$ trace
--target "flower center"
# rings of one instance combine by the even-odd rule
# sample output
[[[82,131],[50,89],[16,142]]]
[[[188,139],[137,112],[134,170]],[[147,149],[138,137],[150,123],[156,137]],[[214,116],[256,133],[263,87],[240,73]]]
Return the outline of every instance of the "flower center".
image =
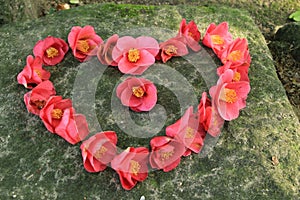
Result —
[[[133,175],[137,176],[139,171],[141,167],[139,163],[133,160],[131,160],[130,163],[130,173],[135,174]]]
[[[96,159],[100,159],[102,156],[103,158],[103,156],[107,151],[108,149],[103,146],[101,146],[101,148],[96,151],[94,156]]]
[[[220,99],[227,102],[228,103],[234,103],[236,102],[238,98],[235,90],[226,88],[225,87],[224,92],[225,93],[221,94]]]
[[[192,37],[195,41],[196,40],[196,36],[191,32],[189,30],[188,35],[188,36]]]
[[[213,44],[220,45],[224,44],[224,40],[221,36],[217,35],[211,35],[211,39]]]
[[[53,109],[51,112],[51,117],[55,119],[61,119],[62,115],[63,115],[63,111],[60,109]]]
[[[145,92],[142,87],[133,87],[132,90],[133,95],[139,98],[143,97],[145,93]]]
[[[235,72],[233,77],[233,81],[237,82],[240,81],[241,75],[239,72]]]
[[[128,52],[128,60],[131,62],[137,62],[140,58],[140,54],[139,50],[135,48],[131,48]]]
[[[190,128],[192,127],[187,127],[186,130],[185,138],[188,139],[190,139],[194,137],[194,129]]]
[[[173,156],[174,152],[174,150],[170,150],[172,151],[169,151],[161,153],[161,156],[160,157],[162,161],[168,160],[169,158]]]
[[[202,145],[201,145],[197,143],[192,144],[197,148],[199,148],[200,149]]]
[[[177,50],[178,48],[173,45],[169,45],[167,48],[166,50],[165,48],[165,53],[168,55],[172,55],[177,54]]]
[[[37,100],[33,102],[38,109],[41,110],[45,105],[46,103],[47,102],[43,100],[39,101],[41,100]]]
[[[89,49],[90,48],[87,40],[78,40],[77,45],[77,49],[82,52],[85,53],[87,53]]]
[[[242,56],[242,54],[240,50],[236,50],[234,51],[233,51],[229,54],[227,58],[229,61],[233,61],[234,62],[240,60]]]
[[[37,69],[34,69],[34,71],[38,76],[38,77],[42,78],[41,73],[41,71]]]
[[[48,59],[49,58],[53,58],[57,56],[58,56],[58,52],[59,52],[56,48],[52,47],[48,48],[46,51]]]

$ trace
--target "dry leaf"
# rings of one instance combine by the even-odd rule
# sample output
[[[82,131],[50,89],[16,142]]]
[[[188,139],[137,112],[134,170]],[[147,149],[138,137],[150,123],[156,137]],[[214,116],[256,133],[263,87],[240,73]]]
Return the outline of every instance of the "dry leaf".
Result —
[[[279,161],[277,157],[276,156],[272,156],[271,161],[272,159],[272,164],[275,166],[279,164]]]
[[[62,4],[58,4],[56,8],[57,8],[58,11],[63,10],[65,10],[70,9],[70,5],[67,3],[60,3]]]

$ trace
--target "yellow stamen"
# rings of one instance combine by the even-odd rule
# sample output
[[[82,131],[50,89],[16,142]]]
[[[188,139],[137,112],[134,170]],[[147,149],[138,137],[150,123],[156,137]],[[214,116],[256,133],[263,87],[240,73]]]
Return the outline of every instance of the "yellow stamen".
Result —
[[[61,118],[63,115],[63,111],[60,109],[53,109],[51,112],[51,117],[55,119],[61,119]]]
[[[235,103],[238,99],[237,95],[235,90],[231,89],[225,88],[223,92],[221,93],[220,98],[222,100],[227,102],[228,103]]]
[[[130,173],[135,174],[133,175],[137,176],[139,171],[141,167],[139,163],[133,160],[131,160],[130,163]]]
[[[234,62],[240,60],[242,56],[242,54],[240,50],[236,50],[234,51],[233,51],[229,54],[227,58],[229,61],[233,61]]]
[[[46,51],[48,59],[49,58],[53,58],[57,56],[58,56],[59,51],[55,48],[53,47],[48,48]]]
[[[237,82],[240,81],[241,75],[239,72],[235,72],[233,77],[233,81]]]
[[[168,160],[169,158],[173,156],[174,152],[174,150],[172,150],[170,151],[161,153],[161,156],[160,157],[162,161]]]
[[[128,51],[128,60],[131,62],[137,62],[140,58],[140,53],[138,49],[132,48]]]
[[[41,73],[41,71],[37,69],[34,69],[34,71],[38,76],[38,77],[42,78]]]
[[[177,54],[177,50],[178,48],[173,45],[169,45],[169,47],[168,45],[166,50],[165,48],[165,53],[168,55],[172,55]]]
[[[33,102],[38,109],[41,110],[45,105],[46,103],[47,102],[43,100],[39,101],[41,100],[37,100]]]
[[[145,93],[145,92],[142,87],[133,87],[132,90],[133,95],[139,98],[143,97]]]
[[[77,45],[77,49],[82,52],[85,53],[87,53],[89,51],[90,47],[87,40],[78,40]]]
[[[196,35],[191,32],[188,32],[188,36],[192,37],[193,39],[197,41],[197,33]]]
[[[211,39],[213,44],[219,45],[223,45],[224,44],[224,40],[221,36],[217,35],[211,35]]]
[[[195,134],[194,133],[194,129],[190,128],[192,127],[187,127],[186,130],[185,138],[189,139],[193,138]]]
[[[97,159],[101,159],[99,158],[103,157],[103,155],[107,152],[107,148],[104,147],[104,146],[100,146],[102,147],[96,151],[94,157]]]
[[[199,148],[200,150],[201,146],[201,145],[197,143],[192,144],[197,148]]]

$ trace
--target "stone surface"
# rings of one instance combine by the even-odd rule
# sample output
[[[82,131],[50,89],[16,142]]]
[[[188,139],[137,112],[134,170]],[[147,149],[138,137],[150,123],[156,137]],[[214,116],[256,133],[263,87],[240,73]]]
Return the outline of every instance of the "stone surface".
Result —
[[[0,6],[1,4],[0,13],[0,25],[5,24],[11,22],[28,20],[29,19],[35,19],[43,15],[43,12],[50,9],[50,1],[44,0],[37,1],[33,0],[9,0],[11,1],[4,0],[0,0]]]
[[[300,30],[300,22],[292,22],[284,25],[276,32],[275,39],[276,40],[288,42],[296,46],[300,46],[300,35],[298,34]]]
[[[296,61],[300,62],[300,33],[299,35],[300,29],[300,22],[294,22],[286,24],[277,31],[275,37],[275,41],[278,41],[282,43],[286,43],[285,45],[291,48],[288,48],[295,60],[298,60]]]
[[[290,102],[294,105],[294,110],[300,120],[300,72],[299,74],[300,68],[300,37],[299,33],[300,29],[300,22],[290,22],[279,28],[275,35],[274,40],[269,43],[269,47],[274,51],[273,58],[277,65],[277,72],[280,78],[289,97]]]
[[[0,31],[0,77],[0,106],[0,152],[0,177],[1,183],[0,196],[6,199],[12,198],[21,199],[140,199],[141,195],[148,199],[296,199],[299,194],[299,165],[299,139],[300,134],[299,123],[286,96],[285,91],[277,77],[270,53],[262,36],[247,12],[224,7],[205,7],[167,6],[153,7],[110,4],[106,5],[92,5],[57,13],[34,21],[12,25],[4,25]],[[139,184],[131,191],[125,191],[121,188],[117,174],[110,168],[101,173],[92,174],[85,172],[82,165],[79,144],[74,146],[70,145],[60,138],[48,132],[38,118],[27,113],[22,99],[26,90],[16,82],[16,77],[25,65],[26,56],[32,53],[32,48],[37,41],[49,35],[66,39],[71,27],[76,25],[83,26],[89,24],[95,26],[96,31],[104,40],[115,32],[124,35],[128,34],[136,36],[144,32],[161,40],[175,33],[182,18],[195,21],[203,34],[210,22],[219,23],[226,20],[230,25],[230,30],[234,37],[246,37],[249,42],[249,47],[252,57],[252,63],[249,74],[252,88],[245,108],[238,119],[226,124],[216,146],[207,156],[195,155],[183,159],[178,168],[168,173],[157,171],[151,172],[147,180]],[[82,85],[78,77],[88,68],[73,59],[70,51],[64,61],[55,67],[48,67],[52,74],[51,78],[59,95],[77,100],[83,99],[82,106],[75,105],[91,119],[95,114],[97,122],[90,122],[91,132],[96,132],[99,123],[103,130],[114,129],[119,133],[119,145],[122,149],[129,145],[147,145],[150,138],[135,138],[121,133],[110,110],[111,102],[115,99],[111,93],[122,74],[111,68],[98,68],[93,71],[85,71],[94,77],[90,79],[91,86]],[[211,84],[203,74],[189,70],[192,65],[187,62],[189,58],[183,59],[173,59],[168,65],[185,76],[195,91],[196,98]],[[157,81],[162,81],[159,90],[165,95],[158,100],[160,104],[166,106],[167,120],[165,126],[175,121],[180,114],[179,103],[166,87],[167,81],[160,76]],[[132,116],[142,123],[150,116]],[[89,101],[92,96],[95,100],[92,108],[84,100]],[[88,91],[96,84],[96,91]],[[183,102],[180,106],[184,108],[187,104]],[[97,78],[97,74],[104,75]]]

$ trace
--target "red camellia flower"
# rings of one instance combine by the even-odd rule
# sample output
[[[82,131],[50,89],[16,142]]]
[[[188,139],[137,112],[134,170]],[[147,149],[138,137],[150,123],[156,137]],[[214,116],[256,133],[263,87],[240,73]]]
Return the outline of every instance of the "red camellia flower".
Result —
[[[33,49],[33,52],[36,57],[38,56],[41,57],[42,60],[45,65],[51,65],[49,66],[55,65],[61,62],[69,48],[67,43],[63,40],[61,38],[57,38],[50,36],[49,36],[43,40],[39,40],[36,44]]]
[[[221,117],[220,116],[217,110],[215,105],[211,103],[210,99],[207,97],[207,93],[203,91],[202,96],[200,102],[198,106],[198,117],[200,125],[200,129],[201,128],[208,132],[211,136],[215,137],[219,135],[221,132],[221,127],[222,129],[224,123],[224,119]]]
[[[121,100],[121,102],[124,106],[128,106],[134,111],[138,112],[151,110],[156,104],[157,100],[157,90],[154,84],[150,81],[146,79],[142,78],[129,77],[126,80],[119,84],[116,90],[117,97]]]
[[[187,109],[187,110],[181,119],[166,128],[166,135],[173,138],[177,138],[184,144],[186,148],[186,153],[185,151],[184,156],[186,156],[190,155],[192,151],[196,153],[199,153],[203,145],[203,139],[205,136],[205,132],[204,130],[199,128],[199,122],[197,117],[198,116],[193,113],[193,108],[192,106]]]
[[[42,61],[40,57],[38,57],[34,58],[33,56],[29,55],[28,57],[27,55],[26,65],[22,71],[22,72],[19,73],[17,77],[17,80],[19,84],[23,84],[25,87],[26,88],[32,88],[43,81],[48,80],[50,77],[50,72],[47,71],[42,68]]]
[[[203,92],[202,95],[202,97],[198,106],[199,121],[200,125],[201,126],[203,127],[206,132],[208,130],[211,123],[212,113],[212,108],[210,99],[207,97],[207,93],[205,92]]]
[[[74,144],[80,141],[86,137],[89,133],[88,126],[86,120],[84,116],[80,114],[75,114],[75,110],[72,106],[72,103],[70,99],[64,99],[60,96],[51,96],[48,100],[43,109],[40,110],[40,117],[46,127],[51,133],[55,133],[63,138],[70,143]]]
[[[221,134],[221,130],[223,126],[225,121],[224,120],[220,115],[216,107],[215,103],[212,103],[211,115],[211,119],[210,124],[207,131],[211,136],[216,137]]]
[[[165,136],[158,136],[151,139],[150,143],[152,151],[151,150],[150,157],[150,163],[152,168],[161,169],[165,172],[166,172],[170,171],[178,166],[181,160],[181,156],[186,152],[185,147],[183,143],[175,139]]]
[[[168,40],[159,44],[160,48],[160,54],[158,54],[160,59],[165,63],[171,58],[174,56],[183,56],[188,54],[188,50],[185,44],[178,38],[172,38]]]
[[[218,136],[221,132],[221,128],[222,128],[224,123],[224,119],[220,117],[215,105],[211,103],[210,99],[207,97],[207,93],[206,92],[202,92],[202,97],[198,106],[198,120],[199,118],[200,128],[201,128],[208,132],[208,133],[214,137]]]
[[[220,115],[224,120],[228,120],[229,121],[234,119],[238,117],[239,113],[239,110],[245,107],[246,105],[246,99],[248,94],[250,90],[250,87],[249,82],[243,81],[233,82],[234,74],[233,70],[228,69],[220,76],[216,86],[211,87],[209,92],[218,111]]]
[[[231,62],[226,62],[226,64],[217,68],[217,73],[219,76],[223,74],[227,69],[230,69],[234,72],[233,81],[237,82],[238,81],[245,81],[249,82],[248,72],[249,66],[233,66]]]
[[[97,52],[97,56],[100,62],[104,65],[118,66],[118,64],[113,60],[112,55],[113,48],[114,48],[119,38],[119,37],[116,33],[109,38],[108,39],[105,43],[101,43],[99,47]]]
[[[196,52],[200,50],[201,49],[201,45],[200,47],[199,42],[200,41],[201,35],[195,22],[194,21],[190,21],[187,25],[186,23],[186,19],[183,19],[180,24],[179,32],[177,35],[177,37],[183,37],[185,42],[189,48]]]
[[[39,84],[29,92],[24,95],[24,101],[27,108],[28,112],[38,115],[39,115],[40,111],[45,105],[48,99],[52,96],[56,94],[56,92],[53,85],[51,81],[47,80],[47,81],[42,82]]]
[[[240,66],[245,66],[249,67],[250,65],[251,60],[248,48],[248,43],[246,39],[245,38],[241,39],[242,38],[238,38],[231,43],[230,43],[226,49],[224,49],[224,50],[220,56],[220,58],[223,64],[226,64],[227,62],[231,62],[231,68],[234,68]]]
[[[86,138],[89,133],[88,125],[85,116],[81,114],[76,114],[73,108],[71,109],[67,109],[64,111],[64,115],[62,117],[61,122],[55,129],[55,133],[64,139],[71,144],[75,144],[81,141]],[[70,114],[75,113],[73,116]]]
[[[72,101],[69,99],[62,99],[62,97],[60,96],[53,96],[49,98],[49,99],[42,110],[40,112],[40,117],[43,121],[46,127],[51,133],[55,133],[55,129],[60,123],[66,109],[70,109],[73,111],[74,111],[72,107]],[[70,113],[73,118],[73,113],[74,112]]]
[[[117,140],[117,136],[115,132],[113,131],[107,131],[99,133],[98,133],[94,135],[87,140],[82,143],[80,147],[82,151],[83,162],[84,164],[85,169],[89,172],[97,172],[105,170],[108,165],[112,160],[116,154],[117,150],[116,148]]]
[[[120,154],[114,157],[114,158],[111,162],[111,166],[118,174],[123,188],[127,190],[131,189],[136,185],[138,181],[143,181],[147,178],[148,174],[148,166],[147,168],[149,157],[149,151],[147,148],[143,147],[139,147],[135,148],[131,147],[128,147],[127,149]]]
[[[159,45],[157,41],[153,38],[144,36],[139,37],[135,39],[135,38],[129,36],[125,36],[118,39],[117,43],[112,52],[112,57],[114,61],[118,63],[118,68],[122,73],[136,75],[140,75],[146,70],[153,64],[155,63],[155,57],[159,51]]]
[[[95,32],[93,27],[88,25],[84,27],[83,28],[78,26],[72,27],[71,31],[68,36],[68,42],[75,58],[82,62],[87,59],[88,56],[91,56],[96,55],[97,51],[96,50],[97,46],[101,44],[103,41],[100,36],[98,36]]]
[[[219,58],[221,55],[221,54],[226,47],[233,41],[232,36],[228,31],[228,24],[227,22],[223,22],[216,26],[215,23],[210,24],[207,29],[203,39],[203,44],[208,47],[213,49],[213,50],[217,55]]]

